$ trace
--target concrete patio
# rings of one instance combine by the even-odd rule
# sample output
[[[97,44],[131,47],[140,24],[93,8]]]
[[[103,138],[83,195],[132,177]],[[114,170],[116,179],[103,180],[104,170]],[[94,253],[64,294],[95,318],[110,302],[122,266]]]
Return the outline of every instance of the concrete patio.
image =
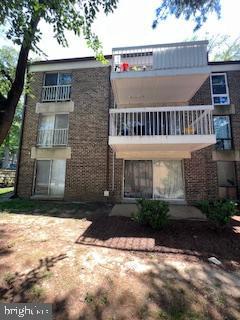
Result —
[[[183,205],[177,205],[173,204],[169,206],[170,211],[169,209],[170,218],[174,220],[198,220],[205,221],[206,217],[204,216],[200,210],[193,206]],[[131,217],[137,210],[137,205],[132,203],[128,204],[124,203],[126,204],[116,204],[112,209],[109,215],[112,216],[120,216]]]

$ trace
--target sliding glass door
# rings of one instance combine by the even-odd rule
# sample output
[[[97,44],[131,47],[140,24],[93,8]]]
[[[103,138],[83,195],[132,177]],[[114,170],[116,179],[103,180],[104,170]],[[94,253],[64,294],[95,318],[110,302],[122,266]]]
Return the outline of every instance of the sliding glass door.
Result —
[[[35,191],[35,195],[53,196],[60,197],[64,196],[65,182],[66,160],[37,160],[36,170]]]
[[[160,160],[156,161],[146,160],[125,160],[124,185],[124,198],[141,198],[158,199],[169,200],[184,199],[184,187],[182,167],[182,162],[177,160],[172,160],[166,161]]]
[[[152,162],[143,160],[144,161],[125,161],[125,184],[124,197],[129,198],[142,198],[140,197],[148,198],[152,198],[152,185],[153,181],[152,172],[153,174],[152,166]]]
[[[182,170],[182,165],[181,161],[176,160],[166,161],[159,161],[153,161],[153,192],[154,198],[159,199],[173,200],[176,199],[184,199],[184,188]]]

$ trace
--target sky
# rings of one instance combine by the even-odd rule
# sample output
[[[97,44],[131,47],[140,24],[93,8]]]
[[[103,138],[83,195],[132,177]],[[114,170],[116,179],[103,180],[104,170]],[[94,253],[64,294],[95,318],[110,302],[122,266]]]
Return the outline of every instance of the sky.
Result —
[[[156,29],[152,29],[152,22],[154,18],[156,8],[160,5],[161,0],[119,0],[118,7],[114,13],[106,17],[103,13],[100,13],[93,27],[94,31],[98,34],[103,46],[103,50],[104,54],[111,54],[112,48],[116,47],[167,43],[184,41],[192,37],[193,34],[194,22],[170,17],[165,21],[160,23]],[[240,36],[239,18],[240,6],[240,0],[221,0],[222,8],[221,20],[218,20],[215,14],[211,14],[203,27],[196,33],[199,40],[204,39],[207,32],[211,35],[222,34],[228,34],[234,39]],[[67,34],[69,44],[69,48],[62,48],[52,36],[51,27],[45,23],[41,23],[40,27],[43,33],[43,36],[39,46],[47,56],[40,58],[49,59],[55,59],[92,56],[93,52],[89,49],[83,39],[77,37],[70,33]],[[5,41],[0,41],[0,45],[10,43]]]

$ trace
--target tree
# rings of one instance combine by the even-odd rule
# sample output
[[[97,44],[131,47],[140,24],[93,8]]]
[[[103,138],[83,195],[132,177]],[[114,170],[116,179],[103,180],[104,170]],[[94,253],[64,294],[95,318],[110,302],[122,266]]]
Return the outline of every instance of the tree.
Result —
[[[15,156],[18,148],[19,142],[20,130],[22,118],[22,113],[23,105],[21,101],[19,101],[16,110],[12,125],[10,130],[5,139],[3,143],[0,147],[0,158],[4,157],[4,161],[3,166],[6,166],[9,162],[10,158]],[[11,81],[8,79],[9,75],[12,79],[14,77],[15,67],[17,61],[18,53],[14,48],[9,47],[5,46],[0,49],[0,71],[1,69],[0,78],[0,92],[5,95],[6,95],[9,90],[11,86]],[[8,70],[8,74],[5,74],[4,70]]]
[[[208,32],[203,36],[201,36],[201,40],[208,40],[208,48],[209,60],[212,61],[229,61],[240,60],[240,37],[238,37],[234,39],[232,39],[230,35],[222,34],[209,34]],[[199,36],[195,34],[191,37],[186,39],[186,41],[195,41],[199,40]]]
[[[103,10],[105,14],[111,13],[116,9],[118,0],[10,0],[1,0],[0,5],[0,25],[6,26],[6,36],[15,44],[20,46],[18,57],[16,62],[14,75],[12,75],[7,65],[0,64],[0,73],[10,84],[9,90],[5,93],[0,89],[0,145],[2,144],[8,133],[12,123],[16,109],[24,87],[26,69],[30,50],[39,52],[38,44],[42,36],[39,26],[40,20],[44,21],[52,27],[56,39],[60,45],[67,46],[68,44],[65,34],[66,30],[72,31],[78,36],[82,35],[87,42],[87,45],[94,50],[98,59],[104,61],[101,45],[97,36],[92,30],[92,25],[99,11]]]
[[[166,20],[170,15],[174,15],[177,18],[183,17],[187,20],[193,18],[196,24],[194,30],[195,31],[199,29],[207,20],[209,13],[214,12],[217,14],[218,18],[220,18],[221,9],[220,0],[163,0],[161,4],[156,11],[156,16],[152,26],[155,28],[161,20]]]

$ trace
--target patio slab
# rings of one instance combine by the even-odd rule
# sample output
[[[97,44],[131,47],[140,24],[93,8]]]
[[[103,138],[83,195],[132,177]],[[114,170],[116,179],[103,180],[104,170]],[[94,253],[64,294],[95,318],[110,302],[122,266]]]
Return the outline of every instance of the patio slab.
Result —
[[[198,220],[205,221],[206,217],[202,214],[200,210],[193,206],[181,205],[169,205],[169,210],[170,218],[176,220]],[[137,205],[132,203],[130,204],[116,204],[112,209],[109,215],[112,216],[118,216],[131,217],[137,210]]]

